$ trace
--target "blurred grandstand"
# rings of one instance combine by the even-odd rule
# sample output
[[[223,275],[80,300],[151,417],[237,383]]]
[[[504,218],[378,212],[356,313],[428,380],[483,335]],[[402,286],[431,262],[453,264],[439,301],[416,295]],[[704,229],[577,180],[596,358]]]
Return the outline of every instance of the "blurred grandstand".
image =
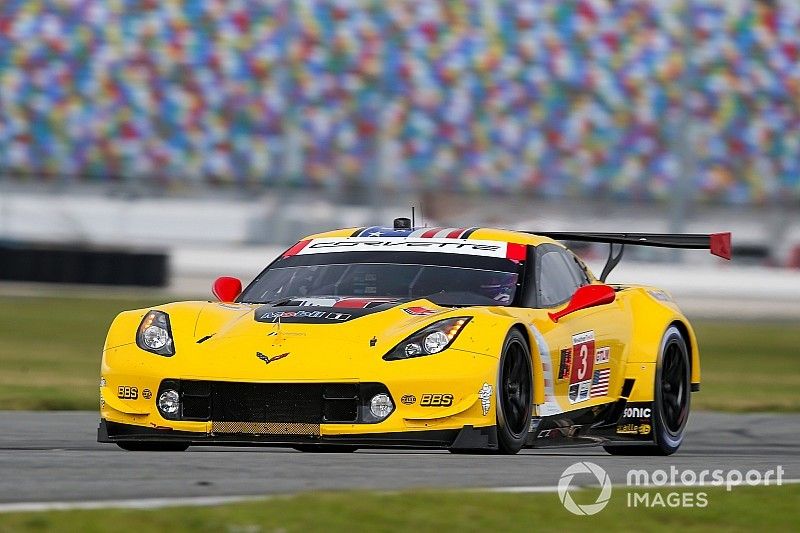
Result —
[[[383,2],[379,0],[4,0],[0,12],[0,238],[170,245],[205,242],[282,244],[314,229],[385,222],[414,204],[423,207],[430,222],[452,225],[487,223],[525,228],[704,231],[728,226],[739,234],[740,251],[763,263],[800,266],[800,92],[800,3],[795,0],[683,0],[453,1]]]

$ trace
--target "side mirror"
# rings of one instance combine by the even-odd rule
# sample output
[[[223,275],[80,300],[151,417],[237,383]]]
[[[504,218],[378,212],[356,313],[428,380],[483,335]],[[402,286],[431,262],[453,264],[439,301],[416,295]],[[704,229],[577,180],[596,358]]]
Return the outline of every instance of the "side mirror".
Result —
[[[212,287],[212,293],[220,302],[227,303],[232,303],[242,293],[242,283],[238,278],[223,276],[215,280]]]
[[[555,322],[565,316],[580,310],[602,305],[614,303],[616,294],[614,289],[607,285],[586,285],[581,287],[575,292],[567,306],[560,311],[553,313],[549,313],[549,317]]]

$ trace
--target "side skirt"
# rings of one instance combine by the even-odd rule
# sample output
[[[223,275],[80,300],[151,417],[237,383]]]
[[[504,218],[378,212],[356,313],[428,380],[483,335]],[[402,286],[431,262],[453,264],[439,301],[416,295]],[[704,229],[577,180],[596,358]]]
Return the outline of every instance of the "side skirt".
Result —
[[[585,445],[595,445],[653,442],[652,402],[627,402],[623,400],[543,417],[532,417],[530,430],[525,447],[540,448]]]

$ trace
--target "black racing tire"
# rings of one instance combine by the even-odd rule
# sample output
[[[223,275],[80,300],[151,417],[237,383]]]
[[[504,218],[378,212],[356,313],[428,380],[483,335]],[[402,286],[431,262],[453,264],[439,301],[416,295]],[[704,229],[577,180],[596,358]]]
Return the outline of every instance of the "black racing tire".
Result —
[[[181,452],[186,451],[191,444],[187,442],[170,442],[136,441],[121,441],[115,443],[124,450],[135,452]]]
[[[676,326],[670,326],[664,334],[657,363],[652,414],[654,443],[638,445],[604,446],[605,451],[613,455],[644,455],[667,456],[674,454],[683,442],[685,428],[689,418],[691,402],[691,371],[687,343]]]
[[[532,367],[530,350],[525,338],[518,330],[512,329],[507,335],[504,343],[499,365],[495,397],[496,402],[498,454],[516,454],[522,449],[527,438],[532,414]]]
[[[292,447],[296,450],[305,453],[350,453],[354,452],[358,449],[356,446],[348,445],[324,444],[304,444],[302,445],[297,445]]]

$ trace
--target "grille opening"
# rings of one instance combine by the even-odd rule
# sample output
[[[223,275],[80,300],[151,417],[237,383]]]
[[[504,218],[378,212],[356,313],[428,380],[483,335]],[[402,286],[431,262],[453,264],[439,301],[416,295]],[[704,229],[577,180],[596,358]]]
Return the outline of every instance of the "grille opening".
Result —
[[[337,383],[324,385],[323,394],[325,399],[351,399],[358,398],[359,388],[357,383]]]
[[[355,423],[360,421],[362,397],[370,397],[378,391],[387,392],[384,385],[377,383],[254,383],[186,380],[179,383],[172,381],[174,387],[181,391],[183,420],[240,423],[269,424],[273,423],[294,424]]]
[[[209,397],[196,397],[184,395],[182,399],[182,405],[183,419],[188,420],[195,420],[204,421],[209,419],[211,414],[211,409]]]
[[[209,396],[211,392],[211,385],[209,382],[199,381],[183,381],[181,384],[181,391],[184,396],[188,395],[193,396]]]
[[[337,400],[326,400],[324,407],[324,421],[347,422],[356,422],[358,417],[358,403],[354,401],[345,399],[341,399]]]

